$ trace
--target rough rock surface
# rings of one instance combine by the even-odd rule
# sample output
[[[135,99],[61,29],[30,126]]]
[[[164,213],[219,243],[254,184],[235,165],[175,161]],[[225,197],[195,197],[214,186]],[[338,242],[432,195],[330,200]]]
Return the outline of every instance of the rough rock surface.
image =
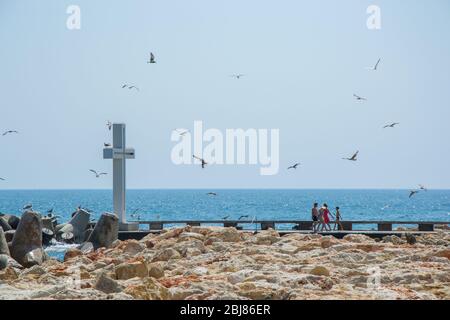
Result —
[[[317,235],[292,234],[281,237],[273,230],[263,231],[256,235],[231,228],[205,227],[186,227],[167,230],[158,235],[149,235],[140,241],[114,241],[109,248],[100,248],[94,251],[72,251],[65,262],[49,260],[38,266],[22,270],[10,265],[0,271],[0,299],[196,299],[450,299],[450,232],[445,230],[417,237],[415,244],[410,244],[402,237],[386,237],[381,242],[362,235],[350,235],[341,240]]]
[[[10,252],[12,257],[24,267],[30,267],[36,264],[40,264],[46,259],[46,255],[42,247],[42,223],[40,215],[37,212],[27,211],[22,216],[22,217],[12,240]]]

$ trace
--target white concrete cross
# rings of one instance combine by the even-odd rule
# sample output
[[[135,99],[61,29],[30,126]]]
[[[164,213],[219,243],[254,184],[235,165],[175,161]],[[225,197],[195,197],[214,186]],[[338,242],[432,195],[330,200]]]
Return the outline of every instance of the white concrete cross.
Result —
[[[119,218],[119,222],[122,224],[126,224],[126,168],[125,159],[135,159],[135,150],[132,148],[126,148],[125,129],[125,124],[121,123],[114,123],[112,127],[113,133],[113,142],[112,147],[103,148],[103,159],[113,159],[113,202],[114,212]]]

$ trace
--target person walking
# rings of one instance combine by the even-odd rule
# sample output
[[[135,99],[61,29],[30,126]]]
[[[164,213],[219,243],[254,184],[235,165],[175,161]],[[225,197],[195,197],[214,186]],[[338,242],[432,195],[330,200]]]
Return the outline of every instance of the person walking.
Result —
[[[327,231],[331,231],[331,228],[329,224],[330,220],[329,216],[330,214],[330,212],[326,203],[324,203],[321,209],[323,213],[322,214],[322,226],[321,231]],[[319,211],[320,213],[320,210]]]
[[[336,230],[336,227],[339,230],[343,230],[343,226],[341,222],[342,218],[339,207],[334,208],[336,209],[335,220],[335,224],[333,230]]]
[[[319,219],[318,203],[314,203],[313,206],[312,210],[311,208],[312,222],[312,228],[313,232],[317,232],[318,227]]]

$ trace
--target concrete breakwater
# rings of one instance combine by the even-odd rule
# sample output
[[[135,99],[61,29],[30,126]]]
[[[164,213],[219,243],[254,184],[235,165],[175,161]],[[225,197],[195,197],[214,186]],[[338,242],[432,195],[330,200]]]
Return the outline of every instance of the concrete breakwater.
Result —
[[[79,247],[68,249],[62,262],[35,253],[41,253],[36,241],[21,250],[15,249],[13,243],[17,233],[30,224],[38,225],[35,213],[24,213],[17,227],[12,241],[8,243],[3,232],[2,250],[21,253],[14,256],[3,253],[2,257],[10,257],[2,262],[0,273],[0,298],[7,299],[331,299],[450,299],[450,233],[445,230],[418,236],[412,241],[406,237],[387,236],[380,240],[354,234],[346,236],[342,239],[314,234],[290,234],[283,236],[271,229],[256,234],[240,231],[234,228],[189,226],[161,231],[161,234],[149,234],[141,240],[118,241],[108,232],[115,231],[115,217],[105,213],[96,225],[104,232],[92,230]]]
[[[118,220],[115,215],[106,213],[101,216],[94,228],[90,228],[90,214],[81,208],[72,214],[72,219],[67,223],[58,224],[57,219],[51,216],[42,217],[39,213],[31,211],[25,211],[20,218],[19,216],[4,214],[0,216],[0,270],[13,265],[28,268],[35,265],[39,265],[50,259],[44,250],[44,246],[50,245],[56,241],[73,244],[79,244],[79,248],[85,252],[103,247],[109,247],[113,241],[117,239],[118,229]]]

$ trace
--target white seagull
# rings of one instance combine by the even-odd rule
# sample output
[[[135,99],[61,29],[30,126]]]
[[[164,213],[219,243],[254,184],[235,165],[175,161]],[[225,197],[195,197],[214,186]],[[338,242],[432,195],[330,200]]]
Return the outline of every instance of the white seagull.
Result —
[[[153,53],[151,51],[150,54],[149,62],[148,60],[147,63],[156,63],[156,61]]]
[[[395,126],[401,124],[399,123],[395,122],[391,124],[389,124],[384,126],[383,128],[394,128]]]
[[[298,163],[295,163],[294,165],[290,166],[287,168],[288,170],[291,169],[297,169],[298,166],[302,164]]]
[[[357,152],[353,154],[352,157],[348,158],[343,158],[341,159],[352,161],[357,161],[357,158],[359,151],[355,151]]]
[[[380,57],[374,67],[367,67],[366,69],[373,71],[377,71],[379,63],[380,63],[381,59]]]
[[[229,76],[237,79],[241,79],[240,78],[246,75],[242,74],[232,74],[234,75],[231,75]]]
[[[98,178],[102,175],[107,175],[107,173],[103,172],[98,173],[96,170],[90,169],[88,170],[95,174],[96,178]]]
[[[178,133],[180,136],[184,136],[185,134],[189,133],[189,130],[185,130],[175,129],[173,130]]]
[[[367,101],[367,99],[358,95],[354,94],[353,95],[357,101]]]
[[[203,170],[205,167],[208,163],[203,159],[194,155],[193,154],[193,158],[197,159],[197,160],[201,161],[201,166]]]
[[[7,130],[9,131],[5,131],[2,135],[2,136],[6,136],[6,135],[14,133],[18,134],[19,132],[15,130]]]

